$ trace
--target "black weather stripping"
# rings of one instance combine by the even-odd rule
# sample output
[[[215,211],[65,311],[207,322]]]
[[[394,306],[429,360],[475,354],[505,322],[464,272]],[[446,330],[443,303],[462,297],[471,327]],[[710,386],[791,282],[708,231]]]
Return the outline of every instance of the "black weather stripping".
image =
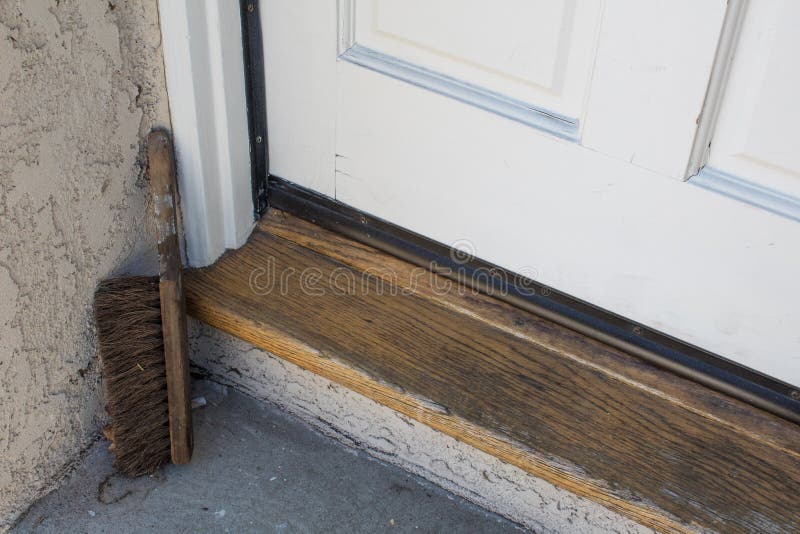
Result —
[[[259,218],[267,208],[267,178],[269,174],[268,148],[267,141],[266,96],[262,33],[258,0],[240,0],[241,26],[242,32],[244,63],[245,85],[250,151],[252,188],[252,195],[255,217]]]

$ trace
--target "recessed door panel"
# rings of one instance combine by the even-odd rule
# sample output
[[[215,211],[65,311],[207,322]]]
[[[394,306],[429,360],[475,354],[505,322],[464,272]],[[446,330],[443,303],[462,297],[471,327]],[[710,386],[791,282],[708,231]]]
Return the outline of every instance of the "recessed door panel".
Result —
[[[425,68],[573,118],[579,118],[593,59],[601,3],[570,0],[443,0],[434,2],[423,0],[358,0],[352,13],[355,43]]]
[[[800,62],[797,58],[800,42],[797,31],[797,22],[800,18],[800,2],[792,0],[749,3],[744,18],[725,94],[710,148],[709,164],[714,168],[781,193],[800,198],[800,142],[794,128],[800,121]]]

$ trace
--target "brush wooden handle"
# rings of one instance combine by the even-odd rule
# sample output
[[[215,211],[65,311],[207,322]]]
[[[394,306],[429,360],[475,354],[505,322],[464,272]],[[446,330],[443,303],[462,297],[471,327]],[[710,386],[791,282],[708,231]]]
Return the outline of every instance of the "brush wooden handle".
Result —
[[[147,138],[148,169],[158,235],[158,246],[160,265],[160,295],[169,413],[171,459],[174,464],[184,464],[190,461],[193,449],[188,347],[186,314],[182,282],[182,269],[176,215],[177,187],[172,147],[168,133],[161,131],[152,131]]]

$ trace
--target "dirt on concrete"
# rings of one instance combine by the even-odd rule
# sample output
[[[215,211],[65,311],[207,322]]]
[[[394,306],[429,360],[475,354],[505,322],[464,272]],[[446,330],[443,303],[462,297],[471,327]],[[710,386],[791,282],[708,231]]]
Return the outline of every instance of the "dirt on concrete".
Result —
[[[196,384],[210,404],[195,411],[195,453],[191,465],[169,467],[151,476],[130,479],[114,473],[104,439],[93,446],[78,469],[63,486],[33,506],[12,533],[127,533],[147,531],[170,532],[344,532],[348,533],[417,532],[510,533],[523,531],[520,527],[447,492],[407,472],[340,444],[274,407],[266,405],[220,385],[207,382]]]

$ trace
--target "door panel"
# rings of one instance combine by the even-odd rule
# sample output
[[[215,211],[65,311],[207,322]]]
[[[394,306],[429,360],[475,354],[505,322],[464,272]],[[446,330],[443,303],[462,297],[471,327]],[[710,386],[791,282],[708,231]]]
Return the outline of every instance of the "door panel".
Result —
[[[800,106],[796,104],[800,91],[800,64],[797,59],[798,43],[796,23],[800,18],[800,3],[793,0],[766,2],[749,2],[744,18],[726,90],[711,145],[709,163],[712,167],[782,193],[800,198],[800,143],[793,127],[800,122]]]
[[[471,83],[489,90],[575,119],[580,116],[593,58],[601,4],[597,2],[577,2],[573,0],[501,0],[490,2],[482,0],[442,0],[434,2],[423,0],[363,0],[356,3],[349,22],[354,26],[354,43],[451,77]]]

